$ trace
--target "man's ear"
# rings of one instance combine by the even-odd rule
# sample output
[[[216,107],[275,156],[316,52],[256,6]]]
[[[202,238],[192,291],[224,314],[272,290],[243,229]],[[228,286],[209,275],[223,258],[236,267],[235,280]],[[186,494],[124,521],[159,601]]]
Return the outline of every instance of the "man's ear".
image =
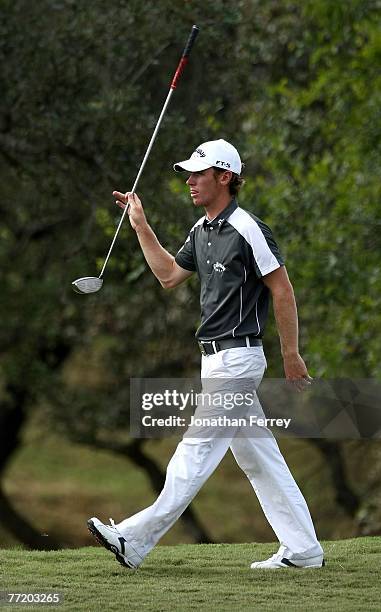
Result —
[[[227,170],[220,174],[220,183],[223,185],[229,185],[230,182],[232,178],[233,174],[231,171],[230,171]]]

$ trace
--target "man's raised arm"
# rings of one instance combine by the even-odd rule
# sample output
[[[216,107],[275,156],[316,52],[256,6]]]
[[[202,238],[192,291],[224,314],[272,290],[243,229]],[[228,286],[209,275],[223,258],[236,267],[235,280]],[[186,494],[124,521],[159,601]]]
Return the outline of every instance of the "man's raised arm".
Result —
[[[175,287],[191,276],[192,272],[180,267],[176,262],[174,257],[167,251],[163,248],[152,229],[149,225],[145,216],[143,207],[139,197],[135,194],[128,193],[124,194],[115,190],[113,194],[116,199],[116,203],[123,209],[128,201],[129,207],[128,214],[131,226],[135,231],[146,260],[153,273],[164,288],[171,288]]]

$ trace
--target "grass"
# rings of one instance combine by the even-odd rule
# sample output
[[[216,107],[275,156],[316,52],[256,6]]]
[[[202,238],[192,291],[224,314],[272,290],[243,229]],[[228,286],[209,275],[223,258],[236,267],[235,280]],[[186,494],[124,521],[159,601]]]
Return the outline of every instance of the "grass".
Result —
[[[269,611],[279,610],[300,611],[308,609],[334,611],[380,610],[381,591],[379,577],[381,562],[381,537],[370,537],[324,543],[327,565],[321,570],[301,570],[287,569],[275,571],[247,569],[251,561],[268,557],[277,547],[273,544],[230,544],[162,546],[155,548],[137,572],[126,570],[115,561],[113,555],[100,547],[89,547],[51,552],[24,551],[16,549],[0,550],[0,590],[37,591],[61,591],[64,595],[64,603],[57,609],[90,612],[120,610],[156,612],[202,610],[229,611],[235,609]],[[17,610],[28,610],[42,606],[17,606]],[[15,606],[3,606],[3,610],[11,610]]]

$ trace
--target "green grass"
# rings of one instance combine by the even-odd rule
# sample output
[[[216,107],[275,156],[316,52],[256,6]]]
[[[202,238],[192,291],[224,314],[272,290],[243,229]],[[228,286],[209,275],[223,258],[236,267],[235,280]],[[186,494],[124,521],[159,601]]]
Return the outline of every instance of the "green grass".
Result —
[[[0,550],[0,590],[37,591],[61,591],[64,595],[64,603],[57,609],[90,612],[118,610],[157,612],[199,610],[231,611],[254,610],[266,611],[283,610],[290,611],[307,609],[337,611],[381,610],[381,591],[379,578],[381,563],[381,537],[371,537],[324,543],[327,562],[326,568],[316,570],[248,570],[251,561],[268,557],[277,548],[273,544],[235,544],[163,546],[155,548],[138,571],[130,571],[121,567],[110,553],[100,547],[90,547],[52,552],[25,551],[16,549]],[[17,610],[29,610],[40,606],[17,606]],[[5,611],[16,607],[4,606]]]

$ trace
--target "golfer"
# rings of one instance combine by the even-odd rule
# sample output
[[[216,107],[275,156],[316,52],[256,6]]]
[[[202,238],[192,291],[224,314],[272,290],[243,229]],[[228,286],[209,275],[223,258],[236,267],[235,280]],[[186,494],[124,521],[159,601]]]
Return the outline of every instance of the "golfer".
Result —
[[[149,266],[164,288],[176,287],[196,272],[200,280],[201,323],[196,335],[202,355],[201,379],[223,385],[229,380],[236,384],[249,379],[259,384],[266,368],[262,341],[271,294],[280,341],[286,379],[302,390],[312,380],[298,351],[298,324],[295,298],[281,254],[269,228],[259,218],[239,207],[236,197],[243,182],[241,161],[238,151],[229,143],[222,139],[202,143],[188,159],[174,165],[175,170],[188,172],[187,183],[194,206],[206,212],[192,228],[184,244],[175,257],[162,247],[146,219],[142,204],[137,195],[115,191],[113,195],[121,207],[129,206],[129,218]],[[208,427],[201,424],[185,433],[168,465],[164,488],[155,502],[149,507],[117,524],[106,525],[94,517],[88,521],[89,530],[103,546],[115,554],[118,561],[128,568],[137,568],[155,545],[181,515],[230,448],[238,464],[249,479],[265,514],[280,543],[279,549],[270,559],[252,562],[251,568],[321,568],[324,564],[323,551],[318,541],[306,502],[293,478],[270,430],[262,427],[260,435],[247,435],[241,426]],[[257,396],[254,406],[239,409],[258,416],[264,415]],[[197,416],[208,413],[207,408],[196,406]]]

